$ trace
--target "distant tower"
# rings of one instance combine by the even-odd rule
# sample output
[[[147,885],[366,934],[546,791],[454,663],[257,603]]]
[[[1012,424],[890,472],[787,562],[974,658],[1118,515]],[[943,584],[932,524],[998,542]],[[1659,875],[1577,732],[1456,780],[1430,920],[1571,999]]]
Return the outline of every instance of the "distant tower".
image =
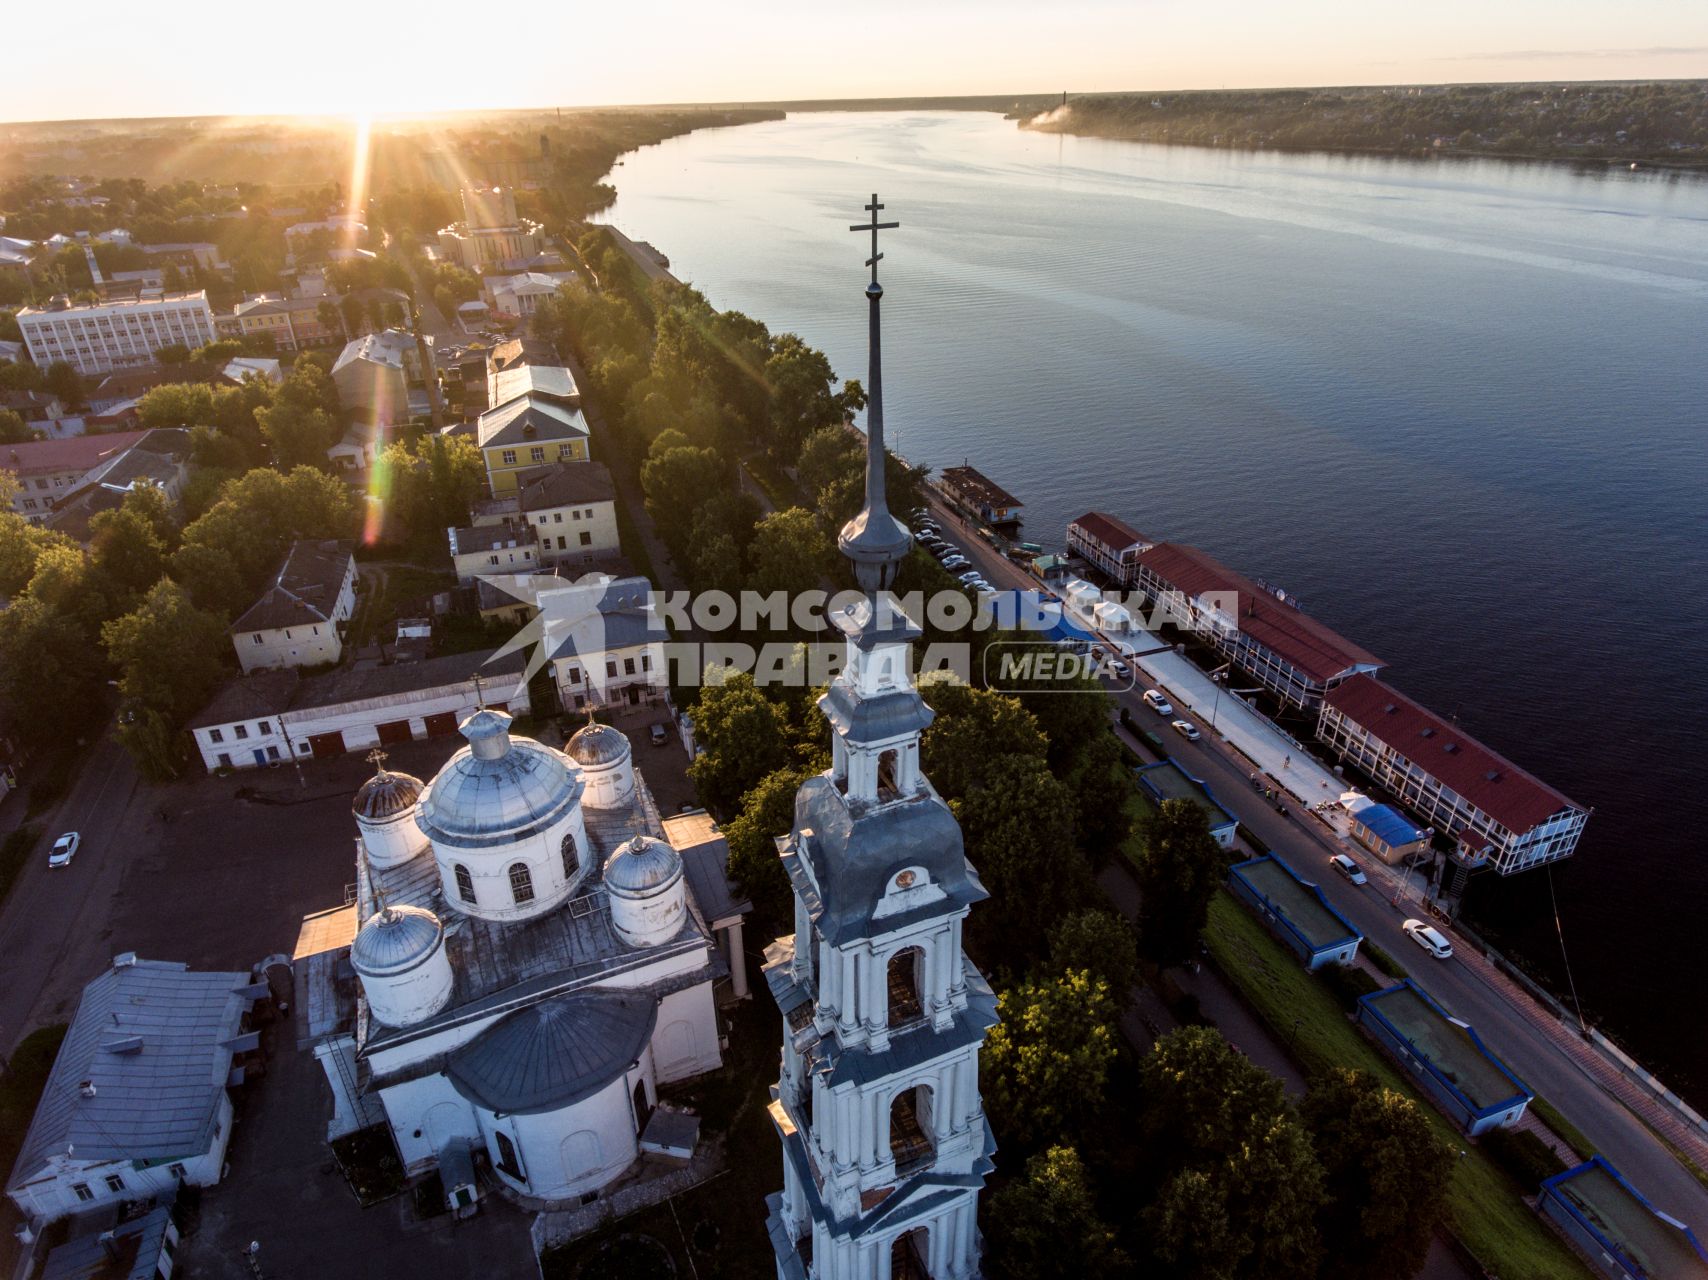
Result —
[[[800,787],[792,833],[778,845],[795,897],[795,933],[767,949],[766,979],[784,1017],[781,1071],[771,1112],[784,1148],[784,1190],[767,1199],[779,1280],[971,1280],[979,1275],[978,1197],[995,1151],[978,1086],[978,1051],[996,1019],[995,997],[962,951],[962,924],[972,904],[988,896],[964,854],[959,824],[919,769],[919,738],[934,717],[912,684],[908,659],[918,628],[885,597],[912,539],[886,508],[876,240],[881,206],[874,194],[871,222],[853,229],[872,234],[866,502],[838,539],[867,598],[832,618],[847,640],[847,665],[818,702],[833,728],[833,767]]]

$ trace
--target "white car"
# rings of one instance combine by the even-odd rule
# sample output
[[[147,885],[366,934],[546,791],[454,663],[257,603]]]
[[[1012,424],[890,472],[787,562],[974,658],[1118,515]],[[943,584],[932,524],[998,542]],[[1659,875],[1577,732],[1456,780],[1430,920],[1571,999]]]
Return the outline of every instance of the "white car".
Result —
[[[942,561],[943,568],[952,572],[961,571],[970,568],[971,563],[966,557],[956,554],[948,557]]]
[[[1201,736],[1199,732],[1189,721],[1182,719],[1175,719],[1170,723],[1174,729],[1189,741],[1199,741]]]
[[[1352,858],[1344,854],[1337,854],[1329,857],[1329,864],[1333,869],[1350,883],[1354,885],[1364,885],[1368,883],[1366,875]]]
[[[1174,715],[1174,710],[1170,702],[1157,689],[1149,689],[1141,696],[1144,703],[1160,716],[1168,717]]]
[[[81,836],[76,832],[70,832],[61,835],[54,843],[48,861],[49,868],[56,868],[68,866],[79,846]]]
[[[1402,929],[1421,947],[1437,959],[1445,960],[1453,956],[1453,948],[1449,940],[1434,927],[1418,919],[1408,919],[1402,923]]]

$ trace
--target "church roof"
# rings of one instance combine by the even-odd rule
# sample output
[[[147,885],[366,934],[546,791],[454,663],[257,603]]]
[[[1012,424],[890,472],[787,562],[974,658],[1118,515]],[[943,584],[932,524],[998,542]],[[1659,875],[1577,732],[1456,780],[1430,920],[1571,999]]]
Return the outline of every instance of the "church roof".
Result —
[[[810,861],[813,885],[797,879],[797,891],[804,890],[821,935],[834,946],[853,938],[892,932],[919,918],[948,914],[990,896],[964,854],[961,830],[949,809],[934,793],[854,811],[827,774],[808,779],[797,793],[794,856]],[[874,913],[895,875],[909,867],[922,867],[947,896],[912,912],[899,913],[874,923]]]
[[[591,721],[575,732],[566,744],[565,751],[579,765],[596,767],[617,762],[633,754],[627,735],[613,726]]]
[[[550,824],[581,799],[583,781],[566,756],[534,740],[509,735],[510,717],[502,712],[483,710],[465,720],[461,729],[470,742],[438,772],[422,794],[418,822],[433,841],[463,848],[505,847]]]
[[[587,993],[562,996],[537,1003],[508,1015],[448,1058],[447,1074],[460,1095],[490,1112],[526,1114],[556,1110],[583,1100],[624,1075],[641,1054],[656,1021],[657,1001],[649,994],[624,995]]]
[[[382,822],[406,812],[416,803],[425,785],[411,774],[382,770],[363,784],[354,797],[352,808],[358,818]]]
[[[436,916],[424,909],[406,904],[387,906],[369,918],[358,932],[352,944],[351,961],[358,973],[374,977],[396,975],[417,967],[433,953],[443,936],[443,928]]]
[[[644,897],[680,879],[683,872],[681,858],[670,844],[652,837],[638,835],[623,845],[607,860],[604,870],[604,882],[608,891],[620,897]]]

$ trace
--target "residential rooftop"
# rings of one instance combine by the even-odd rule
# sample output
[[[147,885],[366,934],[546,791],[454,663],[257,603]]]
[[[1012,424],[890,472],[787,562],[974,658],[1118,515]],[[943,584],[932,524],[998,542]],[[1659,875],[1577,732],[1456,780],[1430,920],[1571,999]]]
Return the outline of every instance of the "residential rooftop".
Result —
[[[1321,950],[1359,937],[1357,930],[1328,903],[1316,885],[1304,882],[1284,863],[1272,855],[1265,855],[1237,865],[1231,869],[1231,874],[1238,876],[1261,897],[1270,903],[1314,950]]]
[[[1484,1112],[1495,1110],[1521,1097],[1531,1096],[1522,1083],[1488,1050],[1472,1027],[1453,1018],[1408,980],[1362,997],[1361,1002],[1382,1019],[1440,1079],[1468,1101],[1473,1111]]]
[[[1142,535],[1117,517],[1106,513],[1092,511],[1071,522],[1091,538],[1108,547],[1119,550],[1135,546],[1146,547],[1153,545],[1154,540]]]
[[[965,500],[977,505],[999,508],[1017,508],[1024,505],[1020,500],[970,465],[964,465],[945,468],[940,475],[940,485]]]
[[[293,543],[273,581],[261,598],[230,626],[229,633],[235,634],[333,622],[331,617],[354,556],[349,544],[332,540],[318,541],[302,540]]]
[[[1683,1224],[1660,1213],[1606,1160],[1600,1156],[1545,1181],[1544,1189],[1564,1202],[1579,1221],[1623,1256],[1620,1265],[1636,1264],[1643,1276],[1659,1280],[1708,1280],[1708,1262],[1693,1232]]]
[[[525,471],[519,475],[518,502],[522,511],[529,512],[576,504],[610,502],[615,500],[616,492],[614,481],[607,467],[601,461],[566,461],[553,466]]]
[[[0,469],[23,477],[77,472],[87,473],[108,459],[115,458],[143,438],[147,431],[127,431],[23,442],[0,446]]]

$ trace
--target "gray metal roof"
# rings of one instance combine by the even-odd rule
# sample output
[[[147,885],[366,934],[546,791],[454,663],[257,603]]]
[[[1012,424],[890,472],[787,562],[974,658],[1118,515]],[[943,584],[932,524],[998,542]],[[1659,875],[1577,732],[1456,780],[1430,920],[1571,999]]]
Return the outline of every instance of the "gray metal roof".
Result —
[[[518,446],[585,438],[589,435],[589,428],[581,409],[564,405],[534,393],[528,393],[479,415],[477,422],[479,447]]]
[[[615,484],[607,467],[601,462],[586,460],[565,462],[553,466],[523,472],[519,478],[517,501],[521,510],[527,512],[586,503],[613,502],[616,496]]]
[[[466,848],[508,845],[555,821],[566,810],[579,802],[584,789],[580,774],[565,755],[533,740],[508,734],[509,716],[488,709],[468,718],[461,727],[470,744],[457,753],[435,776],[422,794],[417,822],[435,842]]]
[[[683,873],[682,859],[668,843],[648,836],[638,835],[620,847],[605,863],[603,881],[608,891],[619,897],[647,896],[680,880]]]
[[[913,688],[900,689],[867,698],[853,697],[842,682],[832,682],[818,701],[818,706],[838,732],[854,743],[878,742],[905,734],[922,733],[933,721],[936,715]]]
[[[358,932],[351,946],[351,963],[358,973],[373,977],[390,976],[406,972],[421,965],[439,945],[443,935],[443,926],[434,914],[419,907],[403,904],[387,906],[370,917]]]
[[[419,798],[424,786],[421,780],[409,774],[381,769],[373,778],[368,779],[356,793],[352,806],[354,814],[359,818],[371,821],[383,822],[408,812]]]
[[[229,972],[191,972],[181,963],[138,961],[108,970],[88,984],[49,1077],[8,1185],[15,1186],[35,1175],[49,1156],[74,1148],[77,1159],[155,1161],[186,1157],[206,1150],[230,1070],[233,1041],[249,1003],[249,974]],[[95,1096],[85,1097],[80,1085],[87,1080]],[[127,1048],[139,1038],[141,1048]]]
[[[632,755],[631,745],[626,735],[613,726],[590,721],[570,738],[565,747],[566,753],[580,765],[596,767],[616,762]]]
[[[116,1260],[110,1256],[99,1231],[93,1231],[74,1237],[50,1252],[40,1274],[41,1280],[155,1280],[171,1212],[170,1207],[163,1205],[142,1216],[119,1224],[111,1229]]]
[[[727,840],[711,816],[703,810],[665,818],[662,823],[667,838],[681,857],[693,900],[710,926],[716,927],[719,922],[744,915],[753,909],[751,901],[738,896],[729,879]]]
[[[585,993],[552,998],[511,1013],[448,1058],[447,1074],[460,1095],[492,1112],[525,1114],[557,1109],[582,1100],[620,1077],[638,1060],[656,1021],[657,1002],[651,994],[623,995]]]

